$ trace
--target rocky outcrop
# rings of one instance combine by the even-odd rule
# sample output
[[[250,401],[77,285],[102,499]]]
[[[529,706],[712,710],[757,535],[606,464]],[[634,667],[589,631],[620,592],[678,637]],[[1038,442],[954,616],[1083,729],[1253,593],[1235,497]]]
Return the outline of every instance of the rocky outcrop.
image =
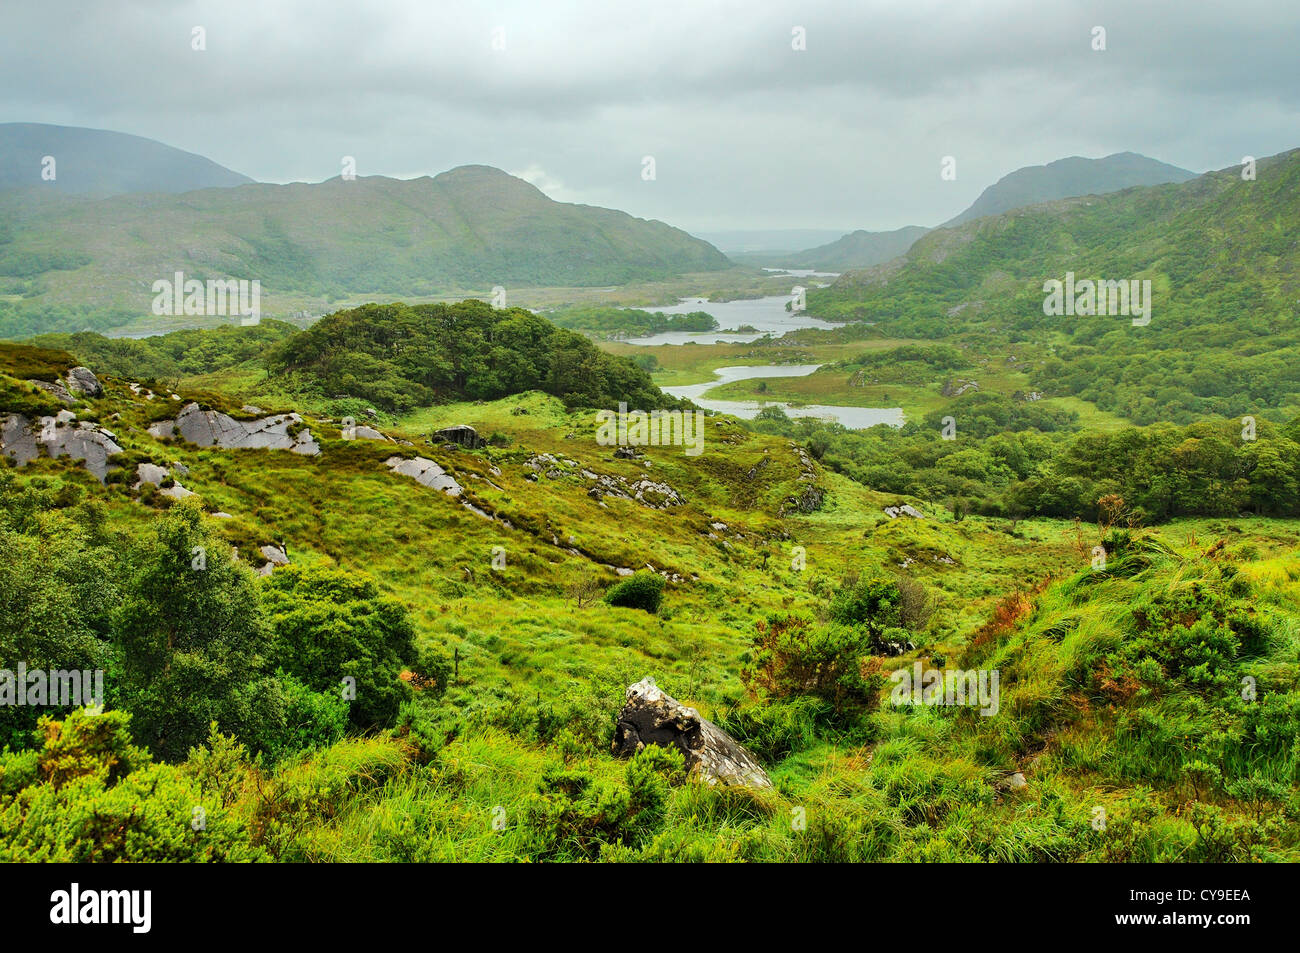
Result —
[[[822,506],[825,498],[826,490],[819,485],[817,468],[808,452],[802,447],[796,444],[790,444],[789,448],[798,462],[800,470],[798,480],[800,485],[797,492],[783,500],[779,511],[782,516],[789,512],[808,514],[819,510]],[[769,458],[765,457],[761,463],[766,463]]]
[[[64,384],[58,381],[52,382],[34,379],[31,379],[26,382],[51,395],[63,403],[70,405],[76,403],[76,399],[72,395]]]
[[[342,435],[344,439],[355,439],[393,442],[391,438],[379,431],[371,427],[364,425],[356,425],[350,428],[344,428]]]
[[[256,571],[260,575],[269,575],[275,568],[289,564],[288,556],[282,548],[271,544],[260,546],[260,553],[267,561]]]
[[[459,496],[463,489],[445,470],[434,461],[419,457],[409,459],[394,456],[388,459],[385,464],[395,473],[410,477],[431,488],[442,491],[453,497]]]
[[[598,473],[584,468],[574,460],[547,453],[533,455],[522,465],[530,472],[525,475],[527,479],[536,480],[536,474],[540,473],[552,480],[567,477],[580,477],[589,484],[586,495],[600,502],[607,497],[631,500],[649,508],[660,509],[684,505],[687,501],[676,489],[666,482],[655,481],[648,478],[630,479],[620,476]]]
[[[160,421],[149,428],[149,434],[159,439],[178,436],[198,446],[215,446],[234,449],[283,449],[306,455],[320,454],[320,447],[297,413],[274,415],[264,418],[247,421],[238,420],[218,411],[203,411],[196,402],[185,405],[175,420]]]
[[[979,387],[978,382],[971,380],[947,380],[941,390],[942,397],[957,397],[962,395],[971,390],[978,391]]]
[[[709,784],[737,785],[758,789],[772,788],[772,782],[752,754],[718,727],[700,716],[696,710],[685,706],[659,689],[652,678],[647,678],[627,688],[625,705],[619,714],[612,749],[616,755],[628,757],[650,744],[676,748],[683,753],[687,769]]]
[[[787,512],[795,512],[807,514],[812,513],[820,509],[824,501],[825,491],[821,486],[809,485],[801,488],[799,492],[783,501],[781,512],[782,516]]]
[[[108,470],[108,457],[123,451],[116,441],[116,435],[96,424],[77,421],[75,415],[63,410],[59,415],[41,417],[34,423],[22,415],[12,414],[0,419],[0,450],[20,467],[39,456],[42,448],[52,459],[64,456],[83,462],[87,470],[103,483]]]
[[[102,385],[94,373],[84,366],[78,366],[70,369],[67,374],[67,388],[72,392],[90,398],[97,398],[103,396],[103,389]]]
[[[196,494],[184,487],[177,481],[171,478],[167,468],[150,463],[140,463],[137,467],[137,480],[132,489],[138,490],[144,485],[152,485],[160,488],[158,492],[162,495],[179,500]],[[170,485],[162,486],[170,479]]]
[[[467,449],[478,449],[486,446],[486,440],[480,436],[473,427],[466,425],[458,425],[435,431],[430,439],[435,442],[452,443]]]
[[[883,508],[884,513],[889,519],[894,519],[904,516],[916,519],[924,519],[924,514],[909,504],[902,504],[897,506],[888,506]]]

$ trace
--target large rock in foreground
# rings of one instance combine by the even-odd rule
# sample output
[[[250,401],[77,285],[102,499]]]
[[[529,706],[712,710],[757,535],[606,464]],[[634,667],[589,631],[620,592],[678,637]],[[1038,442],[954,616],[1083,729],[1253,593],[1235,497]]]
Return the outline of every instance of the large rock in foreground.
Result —
[[[677,748],[684,754],[687,771],[698,772],[700,778],[710,784],[738,785],[759,789],[772,788],[772,782],[750,752],[715,725],[700,716],[696,710],[685,706],[659,689],[652,678],[648,677],[626,689],[626,704],[620,713],[612,747],[616,756],[630,756],[650,744]]]

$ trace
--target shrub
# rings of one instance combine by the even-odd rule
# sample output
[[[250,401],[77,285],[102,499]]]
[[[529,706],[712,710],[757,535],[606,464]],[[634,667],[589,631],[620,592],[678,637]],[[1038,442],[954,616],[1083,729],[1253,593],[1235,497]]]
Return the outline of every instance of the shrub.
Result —
[[[355,696],[349,707],[350,722],[357,728],[389,725],[412,691],[399,677],[405,664],[415,662],[414,629],[404,605],[381,595],[369,577],[334,569],[311,569],[289,565],[276,571],[263,584],[263,603],[273,635],[268,659],[316,692],[339,695],[343,678],[354,678]],[[433,665],[434,655],[425,657]]]
[[[44,717],[40,726],[46,740],[38,758],[44,783],[28,783],[4,802],[0,815],[0,861],[55,862],[229,862],[263,860],[266,854],[250,845],[248,832],[217,795],[205,790],[200,780],[177,766],[151,763],[147,754],[134,746],[128,730],[130,718],[123,712],[107,712],[93,717],[77,711],[60,722]],[[12,756],[5,756],[6,778]]]
[[[547,771],[527,809],[527,825],[536,850],[542,857],[558,859],[596,859],[610,844],[637,848],[663,826],[672,781],[684,777],[683,758],[676,750],[650,746],[633,756],[626,769],[622,783],[612,780],[597,780],[585,771],[568,769]]]
[[[784,699],[804,695],[816,696],[829,703],[837,716],[865,709],[875,697],[882,684],[880,675],[863,676],[863,659],[872,653],[872,637],[866,628],[842,625],[816,626],[809,620],[791,615],[775,615],[757,624],[752,663],[744,670],[744,677],[751,690],[760,689],[773,699]]]
[[[660,607],[665,584],[663,578],[657,574],[642,570],[613,586],[604,598],[610,606],[624,607],[642,610],[651,614],[656,614]]]
[[[844,625],[865,627],[873,636],[880,636],[886,628],[897,627],[902,624],[901,604],[902,598],[898,584],[890,580],[877,578],[862,580],[849,580],[834,593],[828,612],[830,620]]]

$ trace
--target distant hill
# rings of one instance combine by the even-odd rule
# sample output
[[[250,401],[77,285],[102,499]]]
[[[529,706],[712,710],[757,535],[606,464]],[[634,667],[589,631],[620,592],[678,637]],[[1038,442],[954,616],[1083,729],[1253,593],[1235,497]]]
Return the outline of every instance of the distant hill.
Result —
[[[974,204],[940,227],[950,227],[977,218],[1058,199],[1093,194],[1105,194],[1136,186],[1144,186],[1186,181],[1195,177],[1194,173],[1129,151],[1097,159],[1071,157],[1040,166],[1025,167],[1012,172],[984,191]],[[855,231],[827,244],[793,253],[740,256],[743,261],[838,271],[871,267],[903,254],[929,229],[918,226],[908,226],[896,230],[883,232]]]
[[[814,245],[832,241],[841,235],[841,231],[833,229],[762,229],[758,230],[703,231],[696,233],[733,258],[739,259],[745,256],[778,253],[786,254]]]
[[[788,264],[792,267],[807,267],[819,270],[838,271],[866,267],[885,262],[906,252],[918,239],[930,230],[924,226],[906,226],[895,230],[883,232],[872,232],[860,230],[849,233],[830,243],[803,251],[791,256]]]
[[[987,188],[970,207],[943,225],[952,226],[974,219],[1040,203],[1076,196],[1105,194],[1136,186],[1147,186],[1183,182],[1196,177],[1196,173],[1131,152],[1123,152],[1097,159],[1070,157],[1039,166],[1024,167],[1009,174]]]
[[[72,194],[104,197],[132,192],[181,193],[205,188],[238,186],[254,181],[205,158],[141,137],[117,132],[77,127],[31,123],[4,123],[0,125],[0,190],[32,187]],[[52,181],[42,177],[43,160],[48,156],[54,158]]]
[[[230,189],[209,189],[176,196],[131,194],[96,201],[22,191],[0,192],[0,294],[6,293],[5,278],[22,283],[31,307],[47,305],[148,309],[152,282],[182,270],[188,278],[260,279],[264,294],[295,293],[333,296],[376,294],[414,296],[482,292],[492,287],[609,285],[728,268],[731,262],[713,246],[663,222],[635,218],[621,211],[553,201],[529,183],[487,166],[462,166],[434,177],[400,180],[377,176],[309,184],[252,184]],[[42,330],[80,330],[83,324]]]

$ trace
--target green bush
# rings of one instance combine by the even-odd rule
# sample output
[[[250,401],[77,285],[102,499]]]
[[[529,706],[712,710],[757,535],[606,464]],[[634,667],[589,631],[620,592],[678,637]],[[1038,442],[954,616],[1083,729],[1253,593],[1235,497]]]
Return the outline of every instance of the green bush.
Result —
[[[663,578],[657,574],[647,571],[640,571],[616,584],[604,597],[604,601],[611,606],[625,607],[642,610],[651,614],[656,614],[660,608],[665,584]]]
[[[842,625],[817,626],[807,619],[791,615],[774,615],[757,624],[752,660],[742,674],[752,691],[760,691],[769,698],[781,700],[805,695],[819,698],[831,705],[837,717],[863,710],[873,702],[883,683],[880,673],[864,675],[864,660],[873,653],[872,636],[867,628]]]
[[[349,718],[354,727],[366,728],[389,725],[412,690],[399,677],[404,667],[415,662],[414,629],[404,605],[381,595],[373,581],[362,575],[334,569],[311,569],[289,565],[276,571],[262,584],[263,606],[273,635],[268,660],[301,681],[313,691],[341,697],[344,684],[355,689],[355,699],[350,699]]]

